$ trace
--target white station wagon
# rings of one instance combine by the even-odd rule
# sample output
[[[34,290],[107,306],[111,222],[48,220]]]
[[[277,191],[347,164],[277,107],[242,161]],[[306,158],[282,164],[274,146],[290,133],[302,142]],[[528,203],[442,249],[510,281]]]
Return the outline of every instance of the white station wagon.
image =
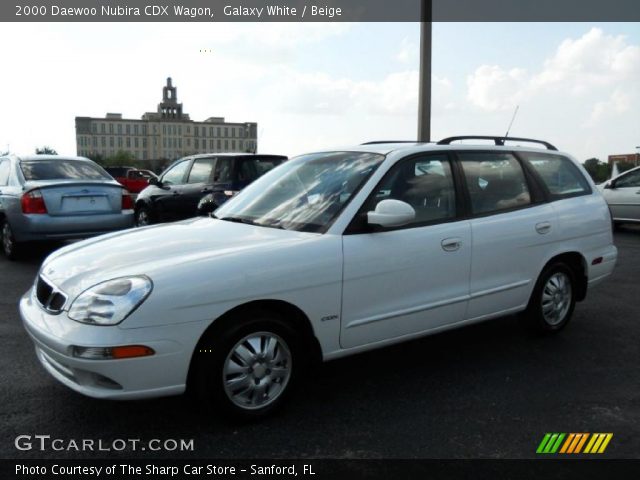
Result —
[[[451,137],[435,144],[377,143],[299,156],[269,172],[217,210],[212,216],[105,235],[65,247],[46,258],[31,290],[20,301],[20,312],[41,364],[59,381],[82,394],[100,398],[131,399],[179,394],[190,388],[206,403],[243,416],[260,416],[277,407],[311,360],[328,360],[521,311],[542,332],[557,332],[568,323],[577,301],[584,300],[588,289],[611,274],[618,254],[612,239],[612,221],[608,207],[581,165],[546,142],[537,141],[543,148],[508,146],[512,139],[497,137]],[[492,145],[467,142],[490,138]]]

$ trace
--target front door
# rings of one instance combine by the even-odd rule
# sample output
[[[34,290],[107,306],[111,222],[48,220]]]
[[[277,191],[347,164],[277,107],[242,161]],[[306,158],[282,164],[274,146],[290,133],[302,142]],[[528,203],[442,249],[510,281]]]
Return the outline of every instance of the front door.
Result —
[[[341,347],[349,348],[414,334],[463,321],[468,301],[471,254],[471,233],[469,220],[460,219],[450,161],[445,154],[420,154],[400,161],[390,170],[364,205],[359,215],[375,209],[377,202],[386,199],[397,199],[410,204],[417,213],[414,221],[400,228],[350,232],[343,237],[343,298],[341,322]]]

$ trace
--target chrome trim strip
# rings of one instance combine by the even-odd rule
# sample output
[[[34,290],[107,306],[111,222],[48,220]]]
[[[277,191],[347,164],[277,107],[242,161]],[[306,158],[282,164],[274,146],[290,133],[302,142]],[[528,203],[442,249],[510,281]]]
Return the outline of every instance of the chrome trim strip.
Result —
[[[479,298],[493,294],[521,287],[531,283],[531,280],[523,280],[514,283],[481,291],[468,295],[458,297],[451,299],[435,302],[426,305],[422,305],[401,310],[394,312],[376,315],[352,321],[348,323],[344,328],[347,329],[380,321],[395,317],[426,311],[436,308],[450,305],[473,299]]]

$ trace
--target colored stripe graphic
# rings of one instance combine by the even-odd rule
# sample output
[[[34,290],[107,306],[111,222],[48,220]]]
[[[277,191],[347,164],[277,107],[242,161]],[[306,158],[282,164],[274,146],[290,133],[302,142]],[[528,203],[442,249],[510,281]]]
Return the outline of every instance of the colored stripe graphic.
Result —
[[[546,433],[543,438],[538,447],[535,453],[542,454],[553,454],[557,453],[564,454],[578,454],[582,453],[589,454],[602,454],[606,449],[613,436],[613,433],[571,433],[567,434],[563,433]]]

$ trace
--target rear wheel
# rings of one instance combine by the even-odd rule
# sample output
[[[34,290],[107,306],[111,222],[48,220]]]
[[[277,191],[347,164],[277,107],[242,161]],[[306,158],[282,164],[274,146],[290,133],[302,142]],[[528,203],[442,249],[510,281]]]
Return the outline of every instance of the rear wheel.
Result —
[[[571,268],[564,263],[558,262],[547,267],[540,276],[534,290],[525,314],[530,324],[538,330],[545,333],[557,332],[566,326],[570,320],[576,303],[576,290],[575,275]]]
[[[152,224],[151,217],[149,209],[145,206],[140,206],[142,207],[137,208],[135,212],[135,225],[139,227],[147,226]]]
[[[2,242],[2,248],[5,255],[9,260],[14,260],[18,257],[19,249],[19,244],[15,240],[11,227],[8,221],[5,219],[0,223]]]
[[[203,406],[208,410],[217,408],[238,418],[249,419],[262,417],[270,413],[282,405],[292,388],[303,363],[299,337],[296,331],[280,318],[271,314],[256,312],[245,312],[232,327],[221,333],[206,335],[200,343],[196,352],[194,381],[198,397]]]

